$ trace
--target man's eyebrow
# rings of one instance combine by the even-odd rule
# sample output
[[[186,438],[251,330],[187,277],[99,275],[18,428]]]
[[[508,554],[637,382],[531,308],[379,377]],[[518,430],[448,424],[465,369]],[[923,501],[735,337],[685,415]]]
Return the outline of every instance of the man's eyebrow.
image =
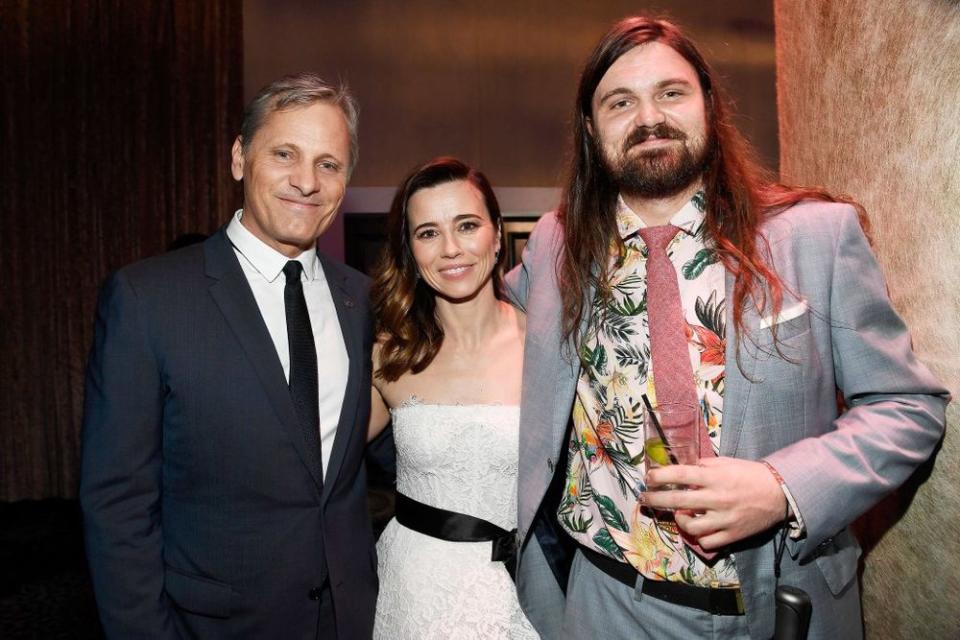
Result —
[[[303,154],[303,150],[299,145],[294,142],[288,141],[280,141],[268,147],[270,150],[287,149],[293,150],[299,154]],[[325,151],[316,156],[316,160],[333,160],[338,164],[343,165],[344,161],[335,154],[329,151]]]
[[[317,157],[317,160],[333,160],[336,164],[341,165],[345,164],[343,160],[335,154],[330,152],[324,152]]]
[[[659,82],[655,85],[657,89],[661,89],[673,85],[682,85],[688,87],[692,87],[693,85],[691,82],[683,78],[673,78],[671,79],[666,79]]]
[[[668,86],[679,85],[692,88],[693,84],[684,78],[676,77],[678,78],[670,78],[659,81],[653,86],[658,90],[662,89]],[[618,87],[603,94],[599,100],[599,104],[602,104],[612,97],[626,95],[631,95],[635,92],[625,87]]]
[[[601,96],[599,100],[599,104],[602,104],[610,98],[615,96],[624,95],[630,95],[634,92],[624,87],[618,87],[607,92]]]

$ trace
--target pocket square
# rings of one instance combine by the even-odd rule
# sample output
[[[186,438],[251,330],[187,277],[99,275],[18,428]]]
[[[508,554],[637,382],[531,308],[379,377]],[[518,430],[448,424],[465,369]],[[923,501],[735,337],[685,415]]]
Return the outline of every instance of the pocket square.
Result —
[[[800,316],[806,312],[808,308],[808,304],[804,299],[797,303],[786,308],[781,309],[780,313],[775,316],[771,315],[762,318],[760,322],[760,329],[769,328],[775,325],[791,320]]]

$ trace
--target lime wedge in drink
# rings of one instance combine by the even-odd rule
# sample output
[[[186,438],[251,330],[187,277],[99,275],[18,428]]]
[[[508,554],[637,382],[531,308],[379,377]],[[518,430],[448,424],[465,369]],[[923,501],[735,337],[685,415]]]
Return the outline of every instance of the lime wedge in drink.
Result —
[[[665,466],[671,464],[669,454],[663,441],[659,437],[654,437],[646,440],[644,444],[647,457],[656,464],[661,466]]]

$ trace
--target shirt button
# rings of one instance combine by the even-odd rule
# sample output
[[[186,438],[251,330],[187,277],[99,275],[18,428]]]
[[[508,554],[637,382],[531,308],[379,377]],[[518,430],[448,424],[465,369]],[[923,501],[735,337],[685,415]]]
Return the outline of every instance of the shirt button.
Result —
[[[308,595],[309,599],[313,601],[317,601],[321,599],[322,591],[322,587],[314,587],[309,591]]]
[[[554,471],[554,464],[552,460],[553,459],[548,458],[547,463],[548,468],[551,473],[555,472]]]

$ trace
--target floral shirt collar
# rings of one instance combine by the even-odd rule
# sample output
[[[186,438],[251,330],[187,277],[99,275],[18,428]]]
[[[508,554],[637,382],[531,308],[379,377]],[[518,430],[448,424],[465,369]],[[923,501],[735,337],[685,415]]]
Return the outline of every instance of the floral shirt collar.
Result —
[[[705,194],[703,190],[698,190],[690,200],[670,218],[670,223],[690,235],[694,235],[703,222],[705,215]],[[616,219],[620,237],[625,240],[635,234],[638,230],[647,226],[638,214],[629,207],[620,194],[617,201]]]

